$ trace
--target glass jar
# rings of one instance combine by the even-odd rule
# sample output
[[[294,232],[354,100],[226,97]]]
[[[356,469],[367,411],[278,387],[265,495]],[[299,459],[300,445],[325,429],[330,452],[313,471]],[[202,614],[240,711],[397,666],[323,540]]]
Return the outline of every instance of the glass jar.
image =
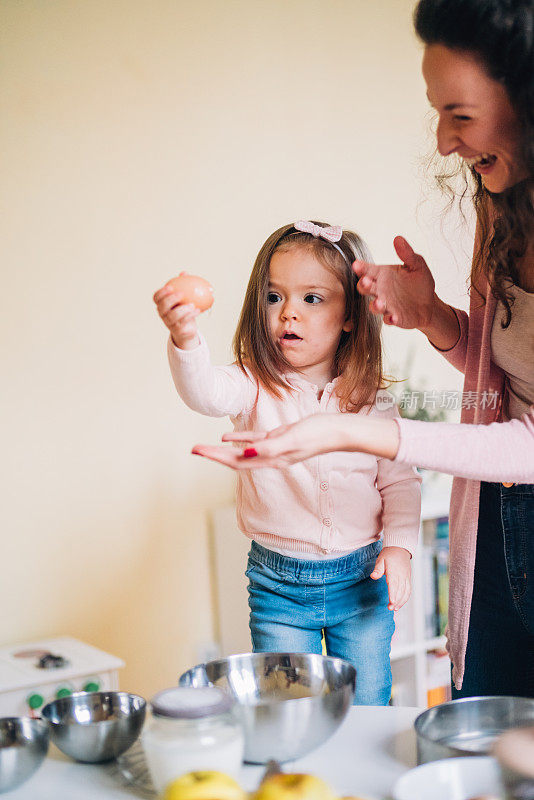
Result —
[[[241,726],[233,711],[233,699],[217,687],[176,687],[157,693],[151,701],[151,717],[144,728],[141,741],[154,786],[159,793],[163,792],[168,783],[187,772],[202,770],[217,770],[228,774],[238,780],[242,764],[244,751],[244,738]]]

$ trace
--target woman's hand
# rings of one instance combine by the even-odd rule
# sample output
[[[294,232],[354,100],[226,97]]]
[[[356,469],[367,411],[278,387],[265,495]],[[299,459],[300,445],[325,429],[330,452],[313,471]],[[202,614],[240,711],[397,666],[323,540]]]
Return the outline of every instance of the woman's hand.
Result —
[[[158,314],[169,330],[175,346],[184,350],[193,349],[199,343],[198,331],[195,319],[201,312],[192,304],[182,304],[182,293],[174,291],[172,287],[167,284],[154,293],[153,299],[157,307]]]
[[[385,574],[388,587],[389,599],[388,609],[395,611],[399,610],[409,599],[411,592],[411,555],[405,548],[394,546],[385,546],[382,550],[377,559],[371,578],[377,580]]]
[[[192,449],[192,453],[203,456],[237,470],[264,468],[283,468],[321,454],[335,451],[362,452],[391,459],[395,458],[399,445],[399,431],[395,420],[345,413],[312,415],[292,424],[279,427],[268,432],[240,431],[224,434],[222,438],[224,442],[236,442],[249,445],[243,450],[221,446],[197,445]]]
[[[226,442],[237,442],[249,445],[241,452],[235,447],[197,445],[192,449],[192,453],[203,456],[235,469],[254,469],[264,467],[283,468],[325,452],[344,449],[344,433],[341,425],[343,414],[316,414],[292,424],[278,427],[268,432],[243,431],[223,434],[222,440]]]
[[[363,295],[369,295],[373,297],[369,307],[374,313],[383,314],[384,323],[408,329],[417,328],[423,331],[430,326],[437,298],[434,291],[435,283],[432,275],[423,257],[415,253],[407,241],[399,235],[393,242],[397,254],[402,261],[403,265],[380,265],[358,261],[353,264],[354,271],[360,278],[357,285],[358,291]]]

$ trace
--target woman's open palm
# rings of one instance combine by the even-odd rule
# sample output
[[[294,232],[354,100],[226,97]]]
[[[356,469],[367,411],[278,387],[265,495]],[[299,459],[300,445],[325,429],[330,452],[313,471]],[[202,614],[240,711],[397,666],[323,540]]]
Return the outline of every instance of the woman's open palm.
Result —
[[[329,444],[333,439],[339,414],[326,414],[322,413],[310,416],[291,424],[281,426],[268,432],[238,431],[224,434],[222,438],[224,442],[231,442],[251,445],[243,451],[235,447],[197,445],[191,450],[194,454],[203,456],[237,470],[265,468],[284,468],[330,450]]]
[[[369,295],[373,297],[369,307],[374,313],[383,314],[385,323],[408,329],[417,328],[422,329],[430,323],[435,297],[435,281],[423,257],[415,253],[407,241],[398,235],[393,242],[397,254],[402,261],[403,265],[381,265],[359,261],[354,263],[353,269],[360,278],[358,282],[358,290],[363,295]]]

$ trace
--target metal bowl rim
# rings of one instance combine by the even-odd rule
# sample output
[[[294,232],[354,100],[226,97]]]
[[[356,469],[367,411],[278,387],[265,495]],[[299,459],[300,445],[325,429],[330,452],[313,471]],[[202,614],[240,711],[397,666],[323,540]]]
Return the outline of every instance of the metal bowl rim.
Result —
[[[187,675],[201,669],[207,672],[208,666],[224,664],[232,664],[241,659],[252,661],[259,660],[263,657],[281,658],[286,657],[303,657],[328,663],[339,664],[346,669],[349,674],[349,682],[332,690],[329,694],[333,695],[346,690],[356,678],[356,669],[350,662],[335,656],[327,656],[316,653],[277,651],[272,652],[246,653],[233,654],[229,656],[200,663],[190,668],[180,675],[178,679],[178,683]],[[316,694],[300,698],[268,698],[252,703],[241,702],[237,696],[233,695],[236,700],[236,705],[248,708],[254,708],[284,704],[302,703],[302,701],[316,701],[323,700],[325,695],[321,694]]]
[[[348,667],[352,670],[356,671],[354,666],[348,661],[336,656],[323,655],[318,653],[283,651],[270,651],[266,652],[247,652],[239,653],[199,663],[185,671],[184,674],[197,668],[208,666],[210,664],[216,664],[228,662],[243,658],[253,660],[269,657],[277,658],[284,657],[300,657],[334,663],[338,662]]]
[[[334,664],[338,663],[347,669],[349,673],[353,673],[356,678],[356,669],[350,662],[335,656],[325,656],[321,654],[314,653],[277,651],[278,652],[252,653],[246,653],[233,654],[229,656],[211,660],[206,662],[201,662],[187,669],[180,675],[179,680],[198,669],[202,669],[206,670],[208,666],[234,662],[240,659],[245,659],[251,661],[269,656],[281,658],[284,657],[302,657],[318,659],[322,662],[332,663]]]
[[[430,741],[436,741],[427,735],[427,733],[421,732],[420,728],[423,724],[423,718],[427,718],[433,714],[438,713],[437,709],[453,706],[456,707],[462,704],[468,704],[483,701],[515,701],[519,700],[524,701],[531,701],[534,705],[534,698],[524,698],[511,695],[483,695],[461,698],[444,702],[426,709],[417,716],[413,724],[418,735]]]
[[[5,717],[0,717],[0,724],[8,722],[18,722],[27,721],[33,724],[44,724],[46,727],[46,722],[39,717],[21,716],[9,716]]]
[[[17,723],[18,725],[25,722],[30,723],[32,728],[36,728],[38,733],[42,735],[48,740],[50,736],[50,731],[46,720],[39,717],[19,716],[12,716],[8,717],[0,717],[0,727],[4,723]],[[11,744],[0,744],[0,750],[11,746],[15,746],[15,743]],[[27,739],[27,744],[36,744],[36,740]]]
[[[103,695],[126,696],[132,699],[138,699],[142,702],[139,707],[132,710],[132,715],[145,711],[146,713],[147,701],[141,696],[130,692],[114,690],[108,691],[86,692],[81,691],[74,692],[64,697],[53,700],[46,704],[41,711],[42,717],[42,721],[52,726],[56,726],[68,724],[79,725],[85,725],[97,724],[107,720],[90,720],[86,722],[81,722],[69,715],[68,717],[59,721],[53,720],[45,716],[45,710],[59,702],[65,701],[67,702],[72,698],[99,696]]]

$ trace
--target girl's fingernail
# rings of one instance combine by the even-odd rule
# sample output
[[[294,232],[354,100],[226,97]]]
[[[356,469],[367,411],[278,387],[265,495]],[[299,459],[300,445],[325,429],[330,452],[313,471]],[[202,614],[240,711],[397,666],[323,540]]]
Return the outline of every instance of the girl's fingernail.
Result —
[[[243,453],[244,458],[249,458],[256,457],[258,454],[255,448],[246,448]]]

